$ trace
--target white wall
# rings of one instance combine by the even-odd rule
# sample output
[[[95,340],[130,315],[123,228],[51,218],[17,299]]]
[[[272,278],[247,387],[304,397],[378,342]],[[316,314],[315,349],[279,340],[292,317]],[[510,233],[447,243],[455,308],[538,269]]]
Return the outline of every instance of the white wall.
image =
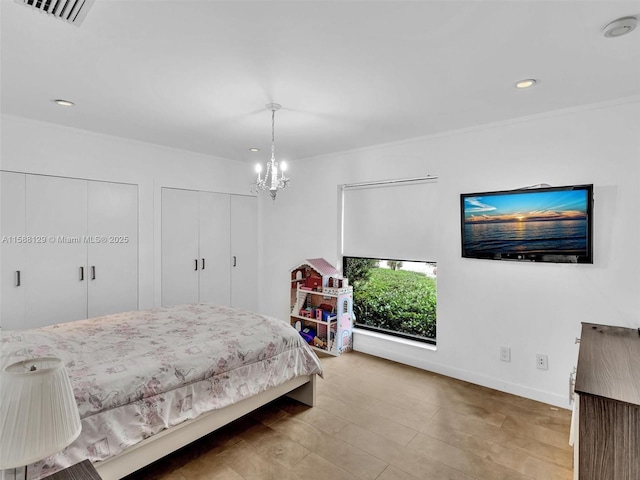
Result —
[[[0,170],[12,171],[137,184],[139,197],[139,308],[143,309],[161,305],[160,203],[161,187],[172,187],[204,190],[227,193],[249,194],[249,186],[253,178],[253,168],[245,163],[217,158],[180,150],[30,120],[14,116],[2,115],[0,157]]]
[[[431,175],[439,175],[440,205],[438,222],[433,226],[439,230],[437,351],[409,347],[397,348],[374,339],[354,337],[355,348],[491,387],[562,406],[568,407],[568,379],[578,356],[574,338],[580,335],[581,321],[640,327],[640,201],[640,100],[636,97],[617,104],[599,105],[404,142],[291,163],[292,186],[278,195],[277,201],[261,200],[264,226],[262,295],[261,304],[266,313],[287,318],[288,312],[288,270],[306,258],[323,257],[337,265],[341,261],[338,250],[339,222],[338,185],[346,183]],[[463,259],[460,254],[459,193],[517,188],[542,183],[555,186],[594,183],[594,265],[540,264]],[[535,368],[535,353],[548,354],[549,371]],[[499,361],[500,346],[511,347],[511,363]]]

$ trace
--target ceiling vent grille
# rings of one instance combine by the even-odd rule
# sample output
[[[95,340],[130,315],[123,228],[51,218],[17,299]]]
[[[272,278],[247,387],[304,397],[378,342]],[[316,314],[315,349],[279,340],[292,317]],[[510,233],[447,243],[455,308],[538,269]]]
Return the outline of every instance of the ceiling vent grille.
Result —
[[[61,19],[66,22],[79,26],[85,18],[88,11],[96,0],[15,0],[16,2]]]

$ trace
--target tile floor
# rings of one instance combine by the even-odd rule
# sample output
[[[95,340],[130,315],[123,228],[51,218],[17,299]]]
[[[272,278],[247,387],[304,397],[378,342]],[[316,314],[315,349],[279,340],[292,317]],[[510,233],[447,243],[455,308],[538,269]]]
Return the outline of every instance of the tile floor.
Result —
[[[326,377],[318,380],[317,407],[310,408],[288,399],[280,399],[185,448],[129,476],[126,480],[404,480],[428,479],[441,480],[514,480],[518,479],[567,480],[572,479],[572,450],[568,443],[570,412],[547,405],[359,353],[350,353],[337,357],[322,357]]]

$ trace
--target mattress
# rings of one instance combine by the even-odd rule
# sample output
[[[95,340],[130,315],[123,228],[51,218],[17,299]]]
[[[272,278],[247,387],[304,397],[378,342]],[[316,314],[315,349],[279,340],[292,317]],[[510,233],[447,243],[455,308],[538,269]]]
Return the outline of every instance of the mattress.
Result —
[[[63,359],[72,383],[82,422],[82,432],[79,438],[64,450],[29,467],[29,477],[35,479],[49,474],[87,458],[93,462],[104,460],[167,428],[257,394],[301,375],[322,374],[320,362],[313,351],[287,322],[251,312],[217,305],[199,305],[176,306],[116,314],[29,330],[2,332],[0,367],[28,358],[54,356]]]

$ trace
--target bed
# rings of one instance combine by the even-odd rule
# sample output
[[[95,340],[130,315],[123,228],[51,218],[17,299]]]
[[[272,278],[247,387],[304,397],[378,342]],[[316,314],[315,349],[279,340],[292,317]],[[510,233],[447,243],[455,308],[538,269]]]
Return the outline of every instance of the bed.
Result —
[[[91,460],[104,480],[114,480],[129,474],[208,433],[283,395],[288,395],[309,405],[315,404],[315,377],[323,372],[318,357],[287,322],[251,312],[217,305],[198,305],[164,307],[54,325],[43,328],[2,333],[0,369],[22,359],[55,355],[63,360],[72,383],[81,418],[82,432],[79,438],[63,451],[29,466],[29,479],[37,479],[86,459]]]

